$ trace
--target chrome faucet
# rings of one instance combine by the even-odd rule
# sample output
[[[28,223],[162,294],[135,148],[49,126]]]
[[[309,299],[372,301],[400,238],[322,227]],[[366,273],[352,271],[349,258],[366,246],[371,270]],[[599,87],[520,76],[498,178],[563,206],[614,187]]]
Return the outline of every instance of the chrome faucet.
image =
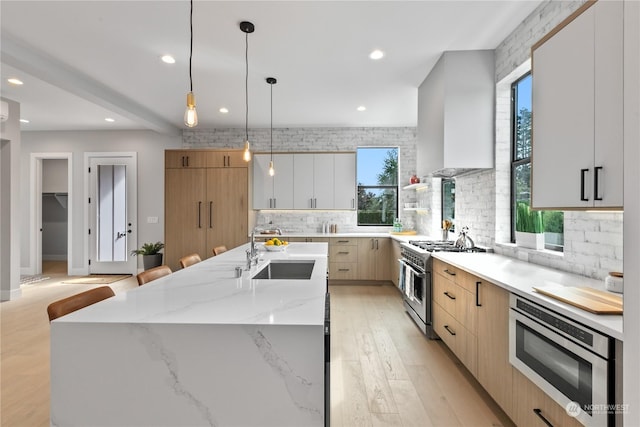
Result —
[[[250,249],[247,249],[246,253],[247,257],[247,261],[246,270],[250,270],[252,265],[255,264],[257,265],[258,260],[258,256],[257,249],[255,243],[255,235],[256,227],[251,232]]]

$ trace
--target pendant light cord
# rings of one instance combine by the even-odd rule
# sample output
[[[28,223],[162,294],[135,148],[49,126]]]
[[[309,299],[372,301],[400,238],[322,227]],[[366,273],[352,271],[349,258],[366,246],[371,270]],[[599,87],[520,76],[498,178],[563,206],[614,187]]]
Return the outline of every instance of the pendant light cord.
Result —
[[[245,39],[245,62],[246,68],[245,66],[246,71],[245,78],[245,103],[246,107],[245,114],[245,125],[246,141],[248,141],[248,117],[249,113],[248,98],[248,45],[248,33],[247,31]]]
[[[270,93],[271,99],[270,106],[271,110],[270,115],[270,136],[271,142],[270,140],[271,150],[270,148],[271,154],[271,161],[273,161],[273,83],[271,83],[270,86]]]
[[[193,14],[193,0],[191,0],[190,3],[190,45],[189,66],[190,91],[191,92],[193,91],[192,72],[192,62],[193,42],[193,23],[192,25],[193,18],[192,20]]]

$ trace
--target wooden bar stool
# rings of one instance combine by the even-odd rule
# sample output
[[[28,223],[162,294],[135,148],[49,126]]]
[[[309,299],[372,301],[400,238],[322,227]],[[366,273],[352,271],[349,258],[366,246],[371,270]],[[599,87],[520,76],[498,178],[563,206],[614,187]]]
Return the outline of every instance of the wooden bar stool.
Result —
[[[114,296],[115,294],[109,286],[103,286],[97,288],[91,289],[54,302],[47,307],[47,311],[50,321],[75,311],[103,300]]]
[[[144,271],[140,273],[136,276],[139,286],[157,279],[168,275],[172,273],[172,271],[169,267],[165,265],[160,266],[156,267]]]
[[[183,257],[179,260],[179,262],[182,268],[185,268],[197,263],[201,262],[201,257],[200,259],[199,255],[194,253]]]
[[[216,256],[227,251],[227,250],[226,246],[222,245],[223,246],[218,246],[214,248],[213,249],[213,254]]]

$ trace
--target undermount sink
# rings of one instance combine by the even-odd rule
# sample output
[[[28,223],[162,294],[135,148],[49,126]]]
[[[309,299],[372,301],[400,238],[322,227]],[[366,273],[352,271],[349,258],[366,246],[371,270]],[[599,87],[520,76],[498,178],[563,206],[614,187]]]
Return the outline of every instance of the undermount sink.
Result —
[[[309,280],[311,277],[315,262],[314,260],[271,260],[265,267],[252,277],[254,279],[281,279],[304,280]]]

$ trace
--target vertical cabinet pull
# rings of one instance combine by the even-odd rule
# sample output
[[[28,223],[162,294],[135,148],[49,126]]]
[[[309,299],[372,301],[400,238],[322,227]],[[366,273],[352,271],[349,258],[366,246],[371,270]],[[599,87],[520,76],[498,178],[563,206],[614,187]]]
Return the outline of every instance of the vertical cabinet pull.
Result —
[[[603,168],[602,166],[598,166],[594,168],[594,200],[599,201],[603,201],[602,197],[599,197],[599,179],[600,173],[599,173]]]
[[[189,167],[189,156],[184,157],[186,158],[186,167]]]
[[[183,156],[181,157],[182,163],[182,167],[183,167],[187,166],[185,164],[185,156]]]
[[[375,239],[375,242],[376,250],[379,250],[379,243],[378,239]]]
[[[589,201],[589,200],[585,195],[585,174],[590,170],[588,169],[581,169],[581,179],[580,200],[583,201]]]
[[[275,209],[277,206],[277,199],[275,198],[273,198],[273,208]]]
[[[544,423],[547,427],[554,427],[542,414],[542,410],[538,408],[534,408],[533,411]]]
[[[212,213],[213,203],[211,200],[209,203],[209,228],[213,228],[212,219]]]
[[[374,250],[374,239],[371,239],[371,250]]]
[[[198,203],[198,228],[202,228],[201,223],[201,207],[202,203],[200,200]]]
[[[476,305],[477,307],[481,307],[482,305],[479,300],[479,287],[481,283],[480,281],[476,281]]]
[[[352,198],[351,201],[351,208],[354,209],[355,207],[355,199]]]

